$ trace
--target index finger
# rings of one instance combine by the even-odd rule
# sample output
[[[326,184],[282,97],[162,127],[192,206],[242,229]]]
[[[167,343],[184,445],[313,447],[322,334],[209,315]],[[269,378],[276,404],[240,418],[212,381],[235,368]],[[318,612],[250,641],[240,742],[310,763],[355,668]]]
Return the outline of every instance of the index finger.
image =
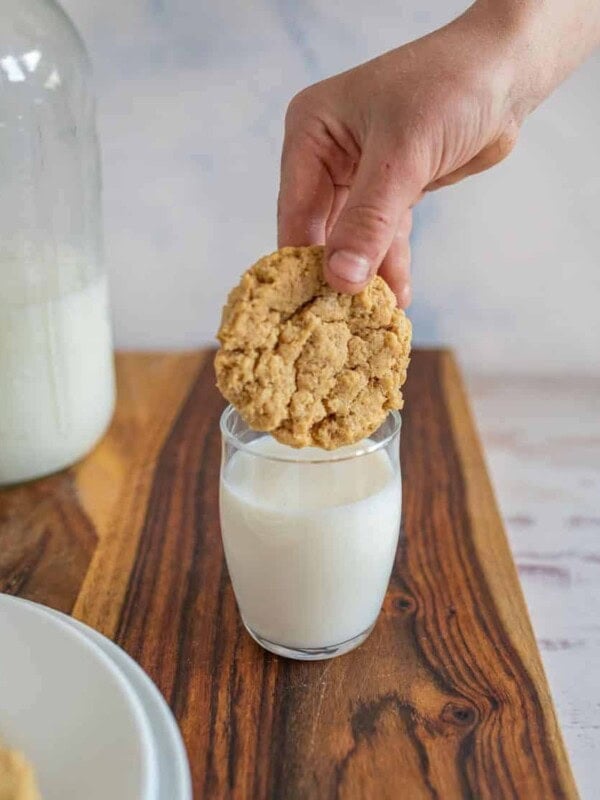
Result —
[[[325,243],[327,221],[333,204],[334,188],[330,175],[325,165],[310,147],[310,143],[286,135],[282,154],[280,186],[278,201],[278,246],[302,246]]]

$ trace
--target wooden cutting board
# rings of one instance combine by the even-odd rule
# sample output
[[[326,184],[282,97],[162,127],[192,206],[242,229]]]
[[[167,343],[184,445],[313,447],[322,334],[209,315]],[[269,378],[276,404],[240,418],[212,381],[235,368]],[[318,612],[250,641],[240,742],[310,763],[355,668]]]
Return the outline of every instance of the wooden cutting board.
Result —
[[[577,797],[540,659],[456,364],[450,352],[416,351],[406,387],[401,448],[404,490],[404,533],[386,601],[374,633],[361,648],[341,658],[317,663],[293,663],[263,652],[242,629],[223,559],[218,520],[219,416],[224,405],[214,386],[211,353],[161,354],[122,354],[117,358],[119,403],[111,430],[91,456],[72,469],[34,483],[0,491],[0,589],[70,613],[114,639],[146,669],[167,698],[181,726],[190,758],[196,798],[356,798],[405,800],[471,798],[542,800]]]

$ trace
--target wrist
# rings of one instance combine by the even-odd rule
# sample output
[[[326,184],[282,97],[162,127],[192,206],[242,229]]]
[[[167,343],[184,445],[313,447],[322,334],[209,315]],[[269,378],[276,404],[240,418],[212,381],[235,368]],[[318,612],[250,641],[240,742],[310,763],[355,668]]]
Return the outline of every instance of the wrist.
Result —
[[[514,118],[520,122],[533,110],[552,88],[549,73],[551,66],[551,48],[548,41],[544,41],[543,27],[538,0],[477,0],[464,15],[469,24],[475,26],[479,36],[485,36],[493,46],[498,63],[504,73],[508,104]]]
[[[582,0],[573,3],[560,0],[553,2],[540,2],[536,0],[477,0],[464,15],[471,23],[487,30],[489,36],[495,36],[501,50],[503,62],[511,76],[510,99],[516,119],[522,119],[537,107],[568,74],[589,54],[600,35],[600,6],[595,0],[590,4]],[[595,10],[591,14],[590,5]]]

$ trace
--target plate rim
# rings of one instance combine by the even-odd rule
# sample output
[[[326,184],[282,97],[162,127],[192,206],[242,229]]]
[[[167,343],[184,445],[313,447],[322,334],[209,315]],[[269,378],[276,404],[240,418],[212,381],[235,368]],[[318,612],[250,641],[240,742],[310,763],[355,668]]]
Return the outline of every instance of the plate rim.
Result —
[[[158,687],[137,661],[115,642],[100,632],[83,622],[51,607],[33,603],[48,613],[71,627],[99,647],[107,646],[109,650],[107,654],[110,659],[114,658],[113,651],[118,651],[118,658],[122,658],[134,672],[137,679],[142,682],[160,710],[161,721],[168,726],[168,735],[177,752],[177,772],[181,785],[181,798],[169,798],[169,800],[192,800],[192,790],[191,775],[187,750],[181,731],[174,715],[167,701]],[[160,772],[158,778],[159,790],[161,789]],[[117,661],[115,662],[118,669],[123,670]],[[133,690],[137,692],[136,685],[132,684]],[[23,598],[23,602],[34,603]],[[139,698],[143,706],[145,700]],[[128,676],[124,675],[125,679],[131,681]],[[163,800],[159,791],[159,800]]]
[[[89,651],[92,655],[114,679],[130,709],[140,738],[143,782],[143,800],[160,800],[157,796],[158,776],[156,743],[145,708],[133,686],[112,658],[105,653],[100,646],[89,638],[81,635],[73,626],[67,625],[53,614],[48,614],[44,605],[2,592],[0,592],[0,611],[3,605],[21,608],[46,623],[50,617],[55,630],[61,630],[75,642]]]

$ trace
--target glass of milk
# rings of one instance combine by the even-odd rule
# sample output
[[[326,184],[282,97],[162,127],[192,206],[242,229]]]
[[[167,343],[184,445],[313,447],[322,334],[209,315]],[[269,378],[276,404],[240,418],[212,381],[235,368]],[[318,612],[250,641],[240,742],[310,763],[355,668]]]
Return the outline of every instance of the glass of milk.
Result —
[[[317,448],[293,449],[279,443],[269,436],[250,429],[231,405],[221,417],[222,455],[220,486],[220,517],[225,556],[241,616],[250,635],[263,647],[276,654],[303,660],[317,660],[341,655],[360,645],[373,629],[387,589],[398,542],[401,512],[401,484],[399,454],[400,415],[394,411],[371,437],[355,445],[328,452]]]
[[[0,28],[0,485],[39,477],[74,463],[94,446],[108,425],[114,409],[115,392],[107,281],[102,255],[99,158],[90,67],[83,43],[68,18],[53,0],[2,0],[2,24]]]

